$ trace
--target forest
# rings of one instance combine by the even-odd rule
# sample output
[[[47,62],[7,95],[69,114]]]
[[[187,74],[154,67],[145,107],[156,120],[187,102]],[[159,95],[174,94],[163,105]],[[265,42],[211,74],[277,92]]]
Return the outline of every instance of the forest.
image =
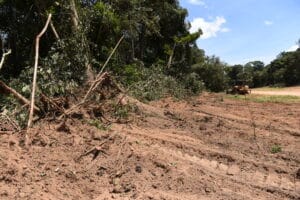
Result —
[[[35,51],[35,38],[42,29],[49,15],[52,15],[49,27],[45,34],[41,39],[39,50],[40,54],[39,59],[37,86],[37,94],[43,93],[50,97],[74,95],[83,86],[93,79],[98,72],[107,71],[132,95],[141,100],[150,101],[169,95],[177,97],[182,97],[197,94],[204,90],[215,92],[221,92],[236,84],[247,84],[251,87],[272,86],[288,86],[300,84],[300,49],[293,52],[281,52],[277,58],[267,65],[260,61],[251,61],[244,65],[229,66],[218,57],[205,55],[205,50],[197,46],[196,40],[201,38],[202,30],[192,34],[189,31],[191,25],[187,20],[188,13],[186,9],[181,7],[177,0],[155,0],[151,1],[125,0],[75,0],[61,1],[39,0],[0,0],[0,26],[2,61],[0,75],[1,80],[27,98],[30,98]],[[0,99],[1,109],[12,107],[17,103],[9,96],[1,95]],[[108,62],[106,62],[119,40],[120,44]]]

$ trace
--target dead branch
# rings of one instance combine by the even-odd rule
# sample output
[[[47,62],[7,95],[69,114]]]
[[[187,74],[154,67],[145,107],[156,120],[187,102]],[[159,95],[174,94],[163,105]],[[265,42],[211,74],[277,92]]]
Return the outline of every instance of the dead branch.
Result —
[[[121,43],[124,38],[124,35],[123,35],[118,42],[111,53],[98,74],[95,79],[91,84],[87,92],[82,100],[77,104],[73,106],[69,109],[65,111],[64,115],[62,115],[58,118],[61,119],[65,115],[70,115],[75,110],[79,108],[85,103],[92,92],[109,76],[108,72],[103,73],[103,72],[105,68],[108,64],[115,52]]]
[[[32,124],[33,116],[33,110],[35,98],[36,83],[37,77],[38,60],[39,56],[39,43],[40,39],[42,36],[46,31],[51,20],[52,14],[49,14],[48,17],[47,21],[44,27],[41,32],[37,35],[36,39],[35,52],[35,62],[34,69],[33,80],[32,89],[31,102],[30,107],[29,118],[27,127],[30,128]]]
[[[1,113],[0,112],[0,116],[2,116],[13,126],[15,130],[20,131],[21,131],[21,129],[19,125],[12,119],[8,116],[6,112],[5,111]]]
[[[110,140],[112,139],[112,136],[108,138],[96,147],[94,147],[82,154],[77,158],[74,160],[78,162],[78,160],[79,162],[81,158],[90,154],[93,154],[93,160],[98,156],[100,152],[104,154],[105,154],[107,153],[103,150],[102,149],[101,147],[105,144]]]
[[[79,156],[76,160],[77,161],[79,161],[81,158],[90,154],[93,154],[93,158],[92,160],[96,159],[99,154],[101,153],[106,154],[106,153],[105,151],[100,148],[102,147],[93,147],[93,148],[89,150],[83,154]]]
[[[60,38],[53,23],[51,20],[50,24],[50,28],[51,26],[52,31],[55,36],[57,40],[60,40]]]
[[[0,88],[6,93],[7,93],[11,94],[23,104],[27,106],[30,105],[30,101],[15,90],[7,85],[2,81],[0,79]],[[34,110],[39,112],[41,110],[36,106],[34,104],[33,108]]]
[[[112,84],[122,93],[126,94],[128,91],[128,89],[126,90],[121,87],[112,76],[109,75],[108,77]]]
[[[35,5],[37,8],[42,19],[45,16],[42,14],[46,12],[46,8],[44,7],[46,7],[45,2],[41,1],[39,1],[35,0]],[[50,27],[53,33],[57,40],[61,39],[60,38],[52,21],[51,19],[50,23]]]
[[[11,49],[9,50],[7,51],[9,52],[4,53],[2,56],[2,58],[0,64],[0,70],[1,70],[4,64],[4,62],[7,56],[11,54],[12,53]]]
[[[108,76],[108,72],[104,73],[103,72],[105,68],[108,64],[115,52],[124,38],[124,35],[123,35],[118,42],[111,53],[108,58],[104,64],[102,68],[96,77],[96,80],[92,82],[91,86],[90,87],[83,100],[84,103],[88,97],[91,93],[92,92],[96,89],[103,80],[104,76],[106,78]]]
[[[99,77],[102,73],[105,68],[109,62],[111,58],[114,54],[117,49],[123,40],[125,36],[123,35],[119,40],[118,42],[111,53],[108,58],[104,64],[102,68],[98,74],[97,77]]]
[[[106,78],[108,75],[107,71],[106,73],[101,73],[103,72],[105,68],[108,64],[115,52],[124,38],[124,34],[119,40],[118,42],[111,53],[108,58],[104,64],[102,68],[96,77],[96,80],[93,82],[92,83],[90,87],[83,100],[85,102],[88,97],[92,91],[93,92],[99,85],[100,84],[101,84],[105,77]]]
[[[50,104],[56,109],[62,113],[65,113],[65,109],[57,104],[57,103],[47,96],[45,94],[41,93],[41,97],[43,101],[48,103]]]
[[[108,74],[107,72],[106,72],[102,74],[98,77],[97,75],[97,79],[94,81],[93,82],[89,89],[85,95],[82,101],[82,102],[86,102],[87,99],[92,92],[107,78]]]
[[[106,72],[101,75],[103,76],[101,76],[95,81],[93,81],[93,83],[83,99],[77,104],[71,107],[70,109],[66,110],[65,110],[64,114],[63,114],[57,119],[62,119],[62,117],[68,115],[72,114],[75,110],[79,109],[85,102],[86,104],[86,101],[89,95],[92,91],[94,91],[95,87],[93,90],[92,86],[95,82],[97,85],[97,86],[103,82],[106,78],[108,74],[107,72]]]

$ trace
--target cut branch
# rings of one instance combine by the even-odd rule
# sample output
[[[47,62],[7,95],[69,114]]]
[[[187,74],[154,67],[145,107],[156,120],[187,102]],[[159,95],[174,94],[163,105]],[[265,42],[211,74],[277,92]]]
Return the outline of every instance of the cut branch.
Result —
[[[4,64],[5,59],[8,55],[12,53],[11,49],[9,50],[7,51],[9,52],[4,53],[2,56],[2,58],[0,64],[0,70],[1,70]]]
[[[39,55],[39,43],[40,39],[42,36],[46,31],[51,20],[52,14],[49,14],[48,17],[47,21],[44,27],[41,32],[37,35],[36,39],[35,52],[35,61],[34,70],[33,79],[32,90],[31,101],[29,115],[28,125],[27,126],[28,128],[31,127],[33,118],[33,112],[35,97],[36,84],[37,76],[38,61]]]
[[[102,73],[105,68],[108,64],[111,58],[114,54],[117,49],[123,40],[125,36],[123,35],[119,40],[118,42],[111,53],[108,58],[104,64],[102,68],[98,74],[97,77],[101,76]]]
[[[83,99],[77,104],[73,106],[69,109],[65,111],[64,115],[61,115],[59,118],[60,120],[65,115],[69,115],[73,113],[76,109],[80,108],[87,100],[92,92],[107,78],[109,77],[109,76],[108,72],[103,73],[103,72],[105,68],[108,64],[114,54],[124,38],[124,35],[123,35],[118,42],[109,56],[104,64],[102,68],[96,77],[96,78],[91,84]]]
[[[55,35],[56,39],[59,40],[60,38],[53,23],[51,20],[50,25],[50,26],[54,35]]]
[[[108,58],[104,64],[102,68],[96,77],[96,79],[91,85],[83,100],[83,102],[85,102],[87,98],[88,98],[91,93],[92,92],[96,89],[103,80],[107,77],[108,73],[101,73],[103,72],[105,68],[108,64],[115,52],[121,43],[124,38],[124,34],[119,40],[118,42],[111,53]]]
[[[23,104],[26,105],[30,105],[30,101],[26,98],[17,92],[17,91],[10,87],[0,80],[0,89],[1,89],[6,93],[7,93],[11,94]],[[37,106],[33,106],[34,110],[39,112],[40,110]]]

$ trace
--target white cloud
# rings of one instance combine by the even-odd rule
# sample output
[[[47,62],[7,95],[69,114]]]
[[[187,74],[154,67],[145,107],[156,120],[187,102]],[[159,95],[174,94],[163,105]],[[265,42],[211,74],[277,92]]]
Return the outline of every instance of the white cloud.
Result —
[[[195,5],[205,5],[205,2],[202,0],[188,0],[189,3]]]
[[[294,45],[292,46],[286,50],[288,52],[295,51],[300,47],[298,45]]]
[[[274,24],[274,22],[269,20],[265,20],[264,23],[266,26],[270,26]]]
[[[203,32],[203,35],[199,38],[203,39],[207,39],[212,37],[216,37],[218,32],[229,32],[230,30],[229,28],[223,27],[221,26],[226,23],[226,19],[224,17],[220,17],[218,16],[212,21],[205,21],[205,19],[201,18],[195,18],[191,23],[191,27],[190,32],[192,33],[197,32],[200,28]]]
[[[223,28],[222,27],[221,32],[227,33],[225,32],[230,32],[230,29],[228,28]]]

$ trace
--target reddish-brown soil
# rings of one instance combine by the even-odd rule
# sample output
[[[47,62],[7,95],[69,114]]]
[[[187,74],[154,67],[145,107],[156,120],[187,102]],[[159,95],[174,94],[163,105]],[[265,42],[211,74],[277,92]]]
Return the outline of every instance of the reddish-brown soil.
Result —
[[[10,133],[6,131],[0,132],[0,200],[17,199],[44,200],[93,199],[97,200],[122,199],[188,200],[211,199],[269,199],[273,200],[292,199],[300,199],[300,104],[288,104],[258,103],[226,99],[219,95],[206,94],[188,101],[175,101],[171,99],[166,99],[146,105],[138,105],[141,112],[134,115],[132,122],[125,124],[113,124],[110,130],[104,131],[88,125],[80,120],[69,120],[64,132],[56,131],[58,124],[51,122],[42,122],[28,132],[29,139],[25,140],[25,133]],[[275,144],[283,149],[276,153],[270,153]],[[30,145],[26,147],[25,141],[32,141]]]

